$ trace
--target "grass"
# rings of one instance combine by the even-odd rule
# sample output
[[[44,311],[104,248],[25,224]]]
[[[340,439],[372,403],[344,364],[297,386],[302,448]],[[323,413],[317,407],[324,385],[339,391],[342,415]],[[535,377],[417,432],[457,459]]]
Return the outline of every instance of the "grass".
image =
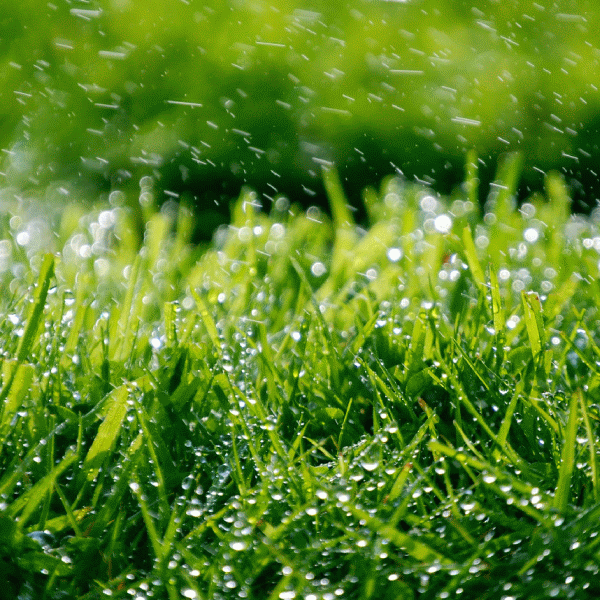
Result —
[[[151,182],[143,180],[144,239],[139,239],[132,210],[118,193],[103,207],[87,210],[73,206],[62,210],[5,194],[0,233],[1,300],[0,523],[0,599],[133,598],[379,599],[448,598],[596,598],[600,593],[600,492],[597,461],[600,370],[598,328],[600,227],[598,216],[570,216],[568,191],[559,176],[547,175],[546,197],[536,196],[518,210],[511,203],[520,165],[510,157],[501,169],[483,214],[470,198],[476,198],[476,161],[471,156],[465,186],[447,199],[393,177],[364,193],[367,227],[354,225],[335,172],[325,172],[332,218],[312,208],[304,212],[281,199],[262,212],[253,193],[245,191],[235,204],[231,226],[218,230],[206,248],[191,244],[193,214],[184,206],[153,207]]]

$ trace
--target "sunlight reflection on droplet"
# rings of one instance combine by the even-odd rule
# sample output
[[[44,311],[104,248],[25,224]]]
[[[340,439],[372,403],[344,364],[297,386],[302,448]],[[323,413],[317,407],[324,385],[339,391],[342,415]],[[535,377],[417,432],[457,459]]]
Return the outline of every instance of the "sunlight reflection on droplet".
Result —
[[[452,219],[446,214],[442,214],[437,216],[434,220],[434,226],[435,230],[441,233],[445,234],[449,233],[452,227]]]
[[[314,276],[316,277],[320,277],[326,273],[326,269],[325,265],[321,262],[315,262],[311,267],[311,271]]]
[[[231,550],[232,549],[236,551],[242,551],[246,549],[247,547],[247,543],[242,540],[238,540],[240,541],[235,541],[230,543]]]
[[[392,262],[397,262],[402,258],[403,254],[402,250],[398,248],[392,248],[388,249],[387,254],[388,259]]]
[[[24,231],[19,233],[16,237],[17,244],[21,246],[25,246],[29,243],[30,239],[30,234],[26,231]]]
[[[523,234],[525,240],[530,243],[535,243],[539,238],[539,231],[535,228],[534,227],[530,227],[525,230]]]

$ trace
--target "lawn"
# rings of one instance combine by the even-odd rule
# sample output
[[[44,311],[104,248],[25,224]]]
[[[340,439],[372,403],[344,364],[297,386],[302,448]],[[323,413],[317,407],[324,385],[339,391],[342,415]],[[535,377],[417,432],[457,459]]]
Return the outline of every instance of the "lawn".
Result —
[[[257,194],[245,189],[233,205],[231,224],[217,229],[210,244],[193,244],[194,214],[184,203],[157,204],[158,188],[149,177],[141,180],[138,215],[121,192],[114,192],[102,206],[64,205],[4,191],[0,237],[1,316],[0,507],[0,599],[196,598],[201,599],[498,599],[597,598],[600,594],[600,513],[598,467],[600,352],[598,333],[600,214],[572,216],[568,189],[557,173],[546,175],[545,190],[516,209],[514,196],[519,177],[519,155],[509,155],[500,168],[484,209],[478,205],[477,159],[469,154],[464,185],[447,198],[395,176],[363,192],[366,221],[356,225],[334,170],[322,172],[331,212],[299,208],[281,196],[262,211]]]

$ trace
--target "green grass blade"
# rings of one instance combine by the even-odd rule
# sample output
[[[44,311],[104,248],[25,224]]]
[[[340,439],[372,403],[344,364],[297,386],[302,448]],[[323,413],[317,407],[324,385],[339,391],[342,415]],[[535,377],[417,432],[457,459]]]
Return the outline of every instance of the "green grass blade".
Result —
[[[465,185],[468,200],[475,206],[479,205],[479,200],[478,196],[479,192],[478,161],[476,150],[470,150],[467,152],[466,163],[466,172]]]
[[[590,417],[588,413],[587,401],[582,392],[578,393],[581,411],[586,432],[589,448],[589,464],[591,473],[592,495],[594,502],[597,503],[600,497],[600,491],[598,485],[598,473],[596,453],[596,436],[594,431],[591,426]]]
[[[401,549],[419,562],[425,564],[436,563],[444,565],[449,565],[453,564],[451,559],[446,557],[425,543],[389,525],[375,517],[371,517],[368,512],[349,504],[345,508],[357,518],[364,522],[366,527],[383,538],[389,539],[394,545]]]
[[[2,381],[6,382],[7,394],[2,404],[0,404],[0,454],[11,428],[11,423],[15,415],[23,403],[30,391],[34,375],[34,369],[32,365],[28,364],[19,364],[14,361],[5,361],[2,365]]]
[[[45,476],[17,500],[10,505],[5,513],[13,517],[19,516],[19,527],[23,528],[27,522],[45,499],[47,494],[51,493],[55,483],[62,473],[72,465],[78,458],[78,453],[69,451],[63,459]]]
[[[54,256],[50,254],[46,254],[42,263],[38,280],[33,296],[33,302],[27,324],[24,332],[20,340],[17,352],[17,359],[20,363],[26,359],[34,343],[41,323],[43,318],[45,304],[51,280],[54,274]]]
[[[462,240],[463,244],[463,251],[467,260],[467,263],[474,281],[479,289],[482,290],[485,283],[485,278],[484,273],[478,258],[470,226],[466,226],[463,230]]]
[[[121,432],[122,424],[128,409],[127,403],[130,393],[130,389],[128,385],[122,385],[110,394],[108,413],[99,427],[98,432],[84,460],[80,477],[80,482],[83,483],[82,478],[84,477],[89,481],[93,480],[97,475],[101,466],[109,455]]]
[[[578,389],[571,397],[569,405],[569,412],[563,444],[559,469],[559,476],[554,498],[554,507],[563,513],[567,509],[570,496],[570,489],[572,477],[575,465],[575,452],[577,445],[576,438],[579,421],[578,418],[578,406],[582,392]]]
[[[523,157],[520,152],[513,152],[505,155],[498,168],[496,176],[496,181],[492,184],[496,192],[495,198],[493,202],[492,209],[496,217],[496,226],[497,228],[510,222],[510,218],[514,213],[516,206],[516,194],[520,172],[522,167]]]
[[[192,289],[191,293],[194,299],[203,322],[212,343],[214,352],[222,359],[221,340],[215,323],[204,301],[196,291]]]
[[[164,569],[164,564],[165,550],[155,525],[154,520],[150,512],[147,500],[144,494],[141,486],[136,476],[133,475],[130,487],[136,498],[140,507],[145,526],[157,561]]]
[[[539,297],[536,293],[526,293],[522,290],[522,301],[524,312],[524,318],[534,360],[538,361],[545,347],[545,333],[543,320],[541,303]]]
[[[112,329],[110,333],[110,339],[114,342],[112,355],[112,359],[118,362],[124,361],[131,351],[131,347],[135,336],[135,328],[133,325],[133,316],[135,303],[140,301],[141,294],[136,294],[141,263],[141,258],[138,254],[133,264],[129,276],[129,282],[126,293],[120,311],[119,320],[113,319],[112,324]]]
[[[348,207],[348,203],[346,198],[336,169],[332,168],[322,168],[323,180],[329,201],[333,218],[334,225],[336,229],[348,227],[354,225],[354,220]]]
[[[504,348],[506,341],[506,322],[501,294],[496,271],[493,265],[489,265],[489,275],[493,324],[495,333],[497,350],[497,368],[502,363],[504,356]]]

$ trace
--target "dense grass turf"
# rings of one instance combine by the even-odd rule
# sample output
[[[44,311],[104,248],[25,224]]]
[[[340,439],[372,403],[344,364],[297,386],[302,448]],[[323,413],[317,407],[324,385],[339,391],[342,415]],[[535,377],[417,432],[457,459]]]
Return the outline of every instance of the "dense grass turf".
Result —
[[[249,191],[236,202],[232,226],[218,231],[211,245],[202,249],[189,243],[194,216],[183,206],[153,207],[150,181],[141,182],[146,235],[139,241],[130,212],[117,193],[104,209],[55,211],[28,199],[4,196],[5,217],[0,226],[2,388],[0,392],[0,581],[0,598],[250,598],[261,599],[597,598],[600,593],[600,513],[598,467],[600,352],[598,333],[600,218],[570,217],[568,193],[559,176],[547,176],[547,198],[536,197],[516,211],[512,201],[519,160],[506,161],[483,215],[476,204],[476,170],[472,163],[463,189],[448,199],[393,178],[383,182],[381,191],[365,190],[368,227],[355,226],[334,172],[324,173],[332,208],[331,218],[314,209],[301,213],[281,198],[265,214]]]

